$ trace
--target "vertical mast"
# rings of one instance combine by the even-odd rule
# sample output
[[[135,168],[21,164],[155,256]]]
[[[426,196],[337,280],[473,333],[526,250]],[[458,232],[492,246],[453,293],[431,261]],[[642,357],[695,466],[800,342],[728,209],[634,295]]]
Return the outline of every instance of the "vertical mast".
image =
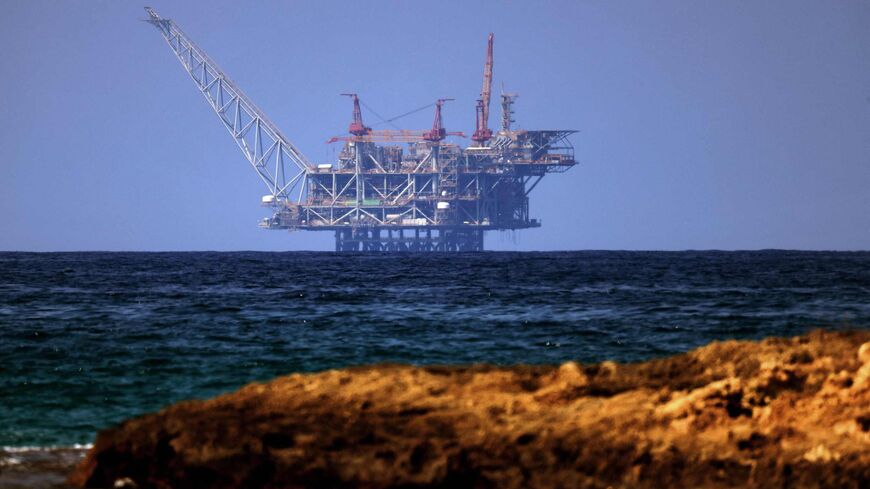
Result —
[[[515,93],[501,93],[502,103],[501,101],[502,109],[502,118],[501,129],[499,133],[501,135],[510,133],[511,129],[511,123],[515,122],[513,118],[514,111],[513,110],[513,104],[518,95]]]

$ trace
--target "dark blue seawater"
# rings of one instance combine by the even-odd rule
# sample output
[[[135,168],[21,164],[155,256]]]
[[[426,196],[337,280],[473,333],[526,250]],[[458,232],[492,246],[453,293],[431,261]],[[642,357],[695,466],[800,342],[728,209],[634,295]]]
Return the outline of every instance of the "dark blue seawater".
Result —
[[[630,252],[488,253],[461,255],[347,255],[327,253],[0,253],[0,446],[65,445],[90,442],[98,430],[133,415],[152,411],[182,399],[207,397],[282,374],[380,362],[447,364],[482,362],[502,364],[640,360],[685,351],[716,339],[795,335],[815,327],[858,328],[870,326],[870,253],[760,251],[756,252]]]

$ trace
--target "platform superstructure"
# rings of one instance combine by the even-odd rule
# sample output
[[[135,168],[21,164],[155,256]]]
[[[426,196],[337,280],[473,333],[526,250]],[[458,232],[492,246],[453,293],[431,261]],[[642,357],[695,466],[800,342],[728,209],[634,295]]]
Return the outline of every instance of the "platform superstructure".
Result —
[[[481,94],[475,105],[475,128],[469,146],[448,142],[465,134],[445,130],[442,109],[450,99],[436,100],[431,130],[374,130],[364,123],[358,94],[346,93],[352,103],[352,114],[347,135],[332,137],[329,144],[343,144],[336,162],[315,165],[308,161],[202,50],[197,47],[174,23],[148,8],[149,20],[159,30],[270,191],[261,200],[274,214],[261,222],[262,228],[335,232],[335,251],[482,251],[485,230],[514,230],[539,227],[541,223],[529,215],[529,194],[546,174],[564,172],[576,164],[573,147],[568,138],[574,130],[522,130],[513,128],[515,94],[501,94],[502,123],[495,133],[488,127],[493,65],[493,34],[488,39]]]

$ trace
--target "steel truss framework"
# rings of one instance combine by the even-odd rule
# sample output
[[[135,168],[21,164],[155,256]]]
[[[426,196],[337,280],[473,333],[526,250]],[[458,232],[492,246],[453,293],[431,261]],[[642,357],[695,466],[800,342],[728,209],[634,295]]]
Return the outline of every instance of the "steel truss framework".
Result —
[[[470,252],[483,251],[483,230],[459,227],[395,229],[375,227],[371,228],[360,228],[340,229],[335,231],[335,250],[339,252],[403,252]]]
[[[410,224],[425,226],[451,225],[455,223],[487,229],[535,227],[535,221],[528,218],[528,194],[543,176],[494,174],[479,172],[456,174],[456,185],[448,194],[447,180],[442,173],[399,173],[363,174],[329,173],[309,176],[310,200],[298,208],[298,213],[280,227],[293,227],[309,229],[321,226],[340,226],[358,223],[369,226],[406,227]],[[438,209],[437,202],[446,202],[451,206],[445,209]]]
[[[276,202],[302,201],[304,197],[305,175],[313,167],[303,155],[264,114],[229,78],[207,54],[202,50],[170,19],[163,19],[151,8],[146,7],[149,17],[148,21],[160,31],[169,46],[226,128],[266,186],[267,190]],[[298,194],[293,192],[298,187]]]

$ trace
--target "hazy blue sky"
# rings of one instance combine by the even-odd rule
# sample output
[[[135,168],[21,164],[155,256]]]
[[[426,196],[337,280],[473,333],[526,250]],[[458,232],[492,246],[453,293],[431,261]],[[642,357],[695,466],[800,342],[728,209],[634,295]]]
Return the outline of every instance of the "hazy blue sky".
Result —
[[[173,19],[206,50],[312,161],[327,162],[334,152],[323,141],[346,130],[350,109],[340,92],[356,91],[382,116],[396,115],[446,96],[457,98],[444,108],[447,128],[471,133],[487,32],[495,32],[495,84],[520,93],[516,118],[523,128],[572,128],[582,131],[573,137],[579,166],[565,174],[547,176],[532,194],[531,213],[543,221],[543,229],[487,234],[488,249],[870,249],[870,1],[640,1],[492,2],[151,2],[160,15]],[[145,17],[141,2],[5,2],[0,23],[2,110],[0,121],[0,250],[253,250],[332,249],[332,234],[260,230],[255,223],[268,212],[258,205],[263,189],[258,178],[154,28],[138,20]],[[430,110],[405,120],[410,129],[431,125]]]

